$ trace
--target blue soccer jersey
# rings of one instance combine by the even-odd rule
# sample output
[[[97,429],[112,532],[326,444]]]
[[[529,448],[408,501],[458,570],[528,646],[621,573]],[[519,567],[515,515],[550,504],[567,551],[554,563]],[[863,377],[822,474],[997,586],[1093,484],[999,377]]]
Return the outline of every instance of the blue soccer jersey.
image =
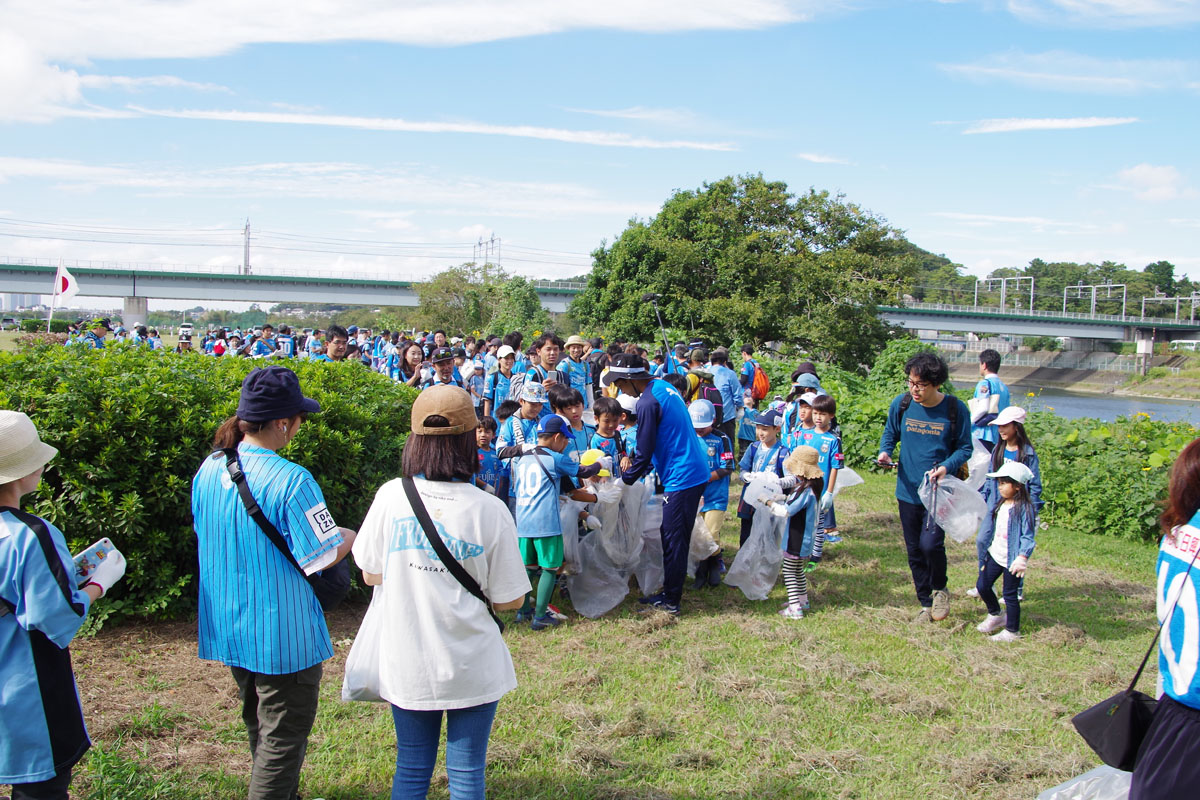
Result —
[[[726,435],[716,429],[699,439],[705,451],[710,472],[718,470],[733,470],[736,464],[732,445]],[[730,477],[727,475],[721,479],[708,483],[705,489],[700,510],[702,512],[713,510],[726,510],[728,506],[730,482]]]
[[[199,657],[265,674],[286,674],[303,670],[332,657],[332,647],[321,606],[306,579],[278,549],[248,514],[226,470],[224,456],[206,458],[193,480],[192,505],[199,555]],[[297,563],[307,571],[329,562],[343,539],[325,504],[322,493],[309,471],[269,450],[244,443],[237,448],[251,494],[287,542]]]
[[[494,490],[500,487],[500,483],[506,475],[507,469],[505,463],[499,459],[494,449],[488,449],[478,448],[479,466],[477,477]]]
[[[823,473],[824,485],[828,489],[832,471],[842,469],[844,460],[841,445],[841,440],[839,436],[830,432],[821,433],[813,430],[810,439],[804,443],[815,448],[819,454],[819,459],[818,463]]]
[[[1159,644],[1159,672],[1165,694],[1180,703],[1194,709],[1200,709],[1200,677],[1198,647],[1200,636],[1200,578],[1195,567],[1188,573],[1188,568],[1200,547],[1200,511],[1186,524],[1174,530],[1174,542],[1163,536],[1156,568],[1157,578],[1157,614],[1160,621],[1164,620],[1178,597],[1178,604],[1163,628]]]
[[[591,438],[590,445],[590,449],[596,449],[601,450],[604,454],[613,458],[614,467],[617,467],[621,457],[626,454],[625,443],[620,432],[609,437],[596,432]]]
[[[511,467],[516,499],[515,518],[518,536],[525,538],[541,538],[562,534],[559,512],[559,487],[561,477],[575,478],[578,473],[578,466],[563,454],[543,448],[542,452],[523,455],[514,459]]]
[[[91,604],[89,596],[76,588],[74,563],[62,533],[47,521],[9,508],[0,512],[0,596],[13,610],[0,619],[0,783],[34,783],[55,777],[56,768],[75,764],[90,745],[66,648],[85,619]]]
[[[705,457],[686,406],[678,391],[664,380],[654,379],[648,384],[639,397],[635,408],[637,421],[637,451],[633,456],[633,462],[621,478],[628,484],[650,471],[651,465],[661,481],[666,492],[674,492],[706,484],[708,476]]]

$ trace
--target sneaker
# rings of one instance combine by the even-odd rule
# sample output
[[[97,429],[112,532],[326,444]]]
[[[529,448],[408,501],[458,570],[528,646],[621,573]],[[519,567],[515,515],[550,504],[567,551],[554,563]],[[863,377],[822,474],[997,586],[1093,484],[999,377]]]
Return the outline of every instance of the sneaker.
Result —
[[[934,621],[940,621],[946,619],[949,613],[949,594],[947,590],[933,590],[932,596],[931,619]]]
[[[648,613],[654,611],[661,611],[677,618],[681,613],[679,604],[667,602],[665,599],[658,599],[646,604],[646,608],[641,609],[641,613]]]
[[[516,615],[515,622],[518,623],[523,623],[532,621],[534,617],[534,613],[533,610],[519,610]]]
[[[836,534],[828,534],[825,539],[825,545],[833,544],[837,544],[842,542],[843,540],[841,536]]]
[[[979,593],[977,587],[972,587],[965,592],[966,596],[974,598],[979,598]]]
[[[790,604],[779,612],[780,616],[789,619],[800,619],[804,618],[804,609],[799,605]]]
[[[912,624],[917,625],[922,625],[926,623],[930,623],[932,621],[930,608],[923,607],[919,614],[913,619]]]
[[[981,633],[992,634],[1006,625],[1006,615],[1003,611],[995,615],[988,614],[985,618],[975,629]]]
[[[644,605],[652,605],[665,600],[665,596],[661,591],[652,595],[639,597],[638,602]]]
[[[548,615],[562,622],[570,618],[567,615],[561,612],[558,608],[553,605],[547,605],[547,611]]]
[[[1017,597],[1018,602],[1024,602],[1024,597],[1023,590],[1018,592]]]
[[[1005,629],[991,636],[990,639],[994,641],[1005,642],[1009,642],[1016,641],[1021,639],[1021,635]]]
[[[543,630],[560,625],[563,621],[553,616],[549,613],[540,617],[534,617],[531,624],[531,629],[535,631]]]

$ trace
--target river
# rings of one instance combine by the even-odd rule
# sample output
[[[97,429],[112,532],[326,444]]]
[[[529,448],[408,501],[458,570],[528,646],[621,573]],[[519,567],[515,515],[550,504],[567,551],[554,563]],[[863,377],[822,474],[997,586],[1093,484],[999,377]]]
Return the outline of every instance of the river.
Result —
[[[1016,384],[1010,387],[1012,403],[1029,409],[1051,410],[1064,418],[1073,419],[1087,417],[1110,421],[1116,418],[1140,412],[1148,413],[1154,420],[1181,421],[1200,427],[1200,402],[1188,400],[1176,400],[1119,395],[1082,393]],[[1035,392],[1036,398],[1027,398],[1027,392]]]

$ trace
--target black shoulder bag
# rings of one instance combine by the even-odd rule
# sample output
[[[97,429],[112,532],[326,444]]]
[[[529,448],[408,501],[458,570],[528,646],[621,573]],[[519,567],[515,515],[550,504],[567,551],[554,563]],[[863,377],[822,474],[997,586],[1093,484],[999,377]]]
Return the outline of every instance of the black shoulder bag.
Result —
[[[1163,627],[1172,617],[1185,585],[1181,583],[1180,590],[1170,610],[1158,627],[1151,643],[1128,688],[1081,712],[1072,718],[1072,723],[1080,735],[1106,765],[1125,771],[1133,771],[1140,748],[1152,721],[1157,705],[1156,699],[1134,689],[1157,643]],[[1185,581],[1195,562],[1199,549],[1184,574]]]
[[[452,555],[438,533],[419,494],[411,477],[402,477],[402,484],[410,505],[430,544],[445,567],[464,589],[482,602],[502,634],[505,629],[505,625],[495,612],[490,601],[478,583]]]
[[[249,489],[236,449],[224,448],[217,451],[225,456],[227,470],[248,513],[272,543],[308,582],[323,610],[330,611],[336,608],[348,593],[351,582],[351,574],[347,557],[333,566],[312,575],[307,575],[295,558],[283,537],[262,511]]]

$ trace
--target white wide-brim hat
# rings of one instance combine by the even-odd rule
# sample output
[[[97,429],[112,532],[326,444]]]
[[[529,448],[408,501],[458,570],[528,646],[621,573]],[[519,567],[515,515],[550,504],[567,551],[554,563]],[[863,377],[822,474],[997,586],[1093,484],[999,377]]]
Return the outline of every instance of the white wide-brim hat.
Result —
[[[1026,419],[1026,413],[1024,409],[1019,407],[1010,405],[1001,411],[991,424],[998,426],[1015,422],[1024,424]]]
[[[31,419],[25,413],[9,410],[0,410],[0,483],[8,483],[28,476],[47,463],[58,453],[57,449],[42,442]]]

